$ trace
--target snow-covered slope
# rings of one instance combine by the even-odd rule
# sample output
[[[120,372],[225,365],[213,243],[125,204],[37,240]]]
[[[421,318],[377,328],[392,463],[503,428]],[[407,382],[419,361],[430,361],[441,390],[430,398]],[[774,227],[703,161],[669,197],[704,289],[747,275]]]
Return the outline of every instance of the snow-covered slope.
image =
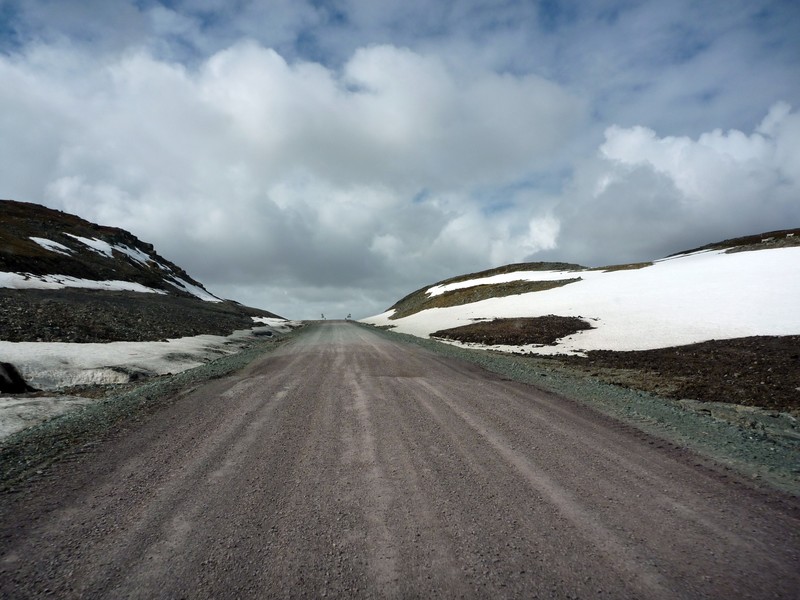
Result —
[[[71,343],[21,342],[20,343],[0,341],[0,362],[15,362],[21,374],[29,384],[38,389],[51,390],[80,385],[126,383],[134,379],[169,373],[175,373],[203,364],[220,356],[237,352],[254,338],[266,336],[278,336],[298,326],[298,322],[253,317],[254,328],[245,330],[238,330],[227,336],[202,335],[152,342],[120,342],[75,344]]]
[[[709,340],[762,335],[800,335],[800,246],[796,245],[793,233],[783,232],[783,236],[743,247],[712,248],[676,256],[628,269],[515,271],[431,286],[425,293],[428,299],[450,292],[483,289],[482,300],[461,305],[428,308],[395,319],[397,308],[363,321],[378,326],[393,326],[395,331],[425,337],[436,331],[467,325],[476,321],[497,318],[541,317],[549,315],[582,317],[594,328],[562,338],[550,346],[520,346],[495,348],[544,354],[575,353],[591,350],[638,350],[676,346]],[[519,281],[550,281],[559,287],[493,298],[491,290],[499,285]]]

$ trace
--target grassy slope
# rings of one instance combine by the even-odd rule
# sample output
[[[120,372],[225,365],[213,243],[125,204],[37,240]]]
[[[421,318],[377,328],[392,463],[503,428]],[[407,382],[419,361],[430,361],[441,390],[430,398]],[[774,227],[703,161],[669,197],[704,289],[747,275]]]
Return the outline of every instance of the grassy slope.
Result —
[[[427,285],[407,295],[388,309],[396,311],[391,318],[398,319],[429,308],[437,308],[467,304],[490,298],[545,290],[579,281],[579,277],[555,281],[540,282],[520,281],[489,285],[478,285],[442,293],[436,296],[428,296],[426,291],[434,286],[451,284],[503,274],[526,271],[570,271],[579,272],[586,269],[580,265],[570,263],[550,262],[535,262],[531,263],[516,263],[446,279],[434,284]]]

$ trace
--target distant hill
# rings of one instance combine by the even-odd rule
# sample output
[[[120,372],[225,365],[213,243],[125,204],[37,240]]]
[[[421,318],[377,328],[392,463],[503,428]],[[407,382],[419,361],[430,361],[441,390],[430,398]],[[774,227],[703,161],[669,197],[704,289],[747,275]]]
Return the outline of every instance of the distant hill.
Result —
[[[433,336],[487,347],[543,354],[578,353],[594,350],[642,350],[747,336],[800,334],[800,228],[743,237],[707,245],[656,261],[591,268],[565,263],[520,263],[447,279],[412,292],[382,314],[367,318],[364,322],[423,337]]]
[[[0,199],[0,341],[65,341],[69,342],[146,341],[207,333],[224,334],[253,325],[252,317],[280,317],[263,310],[250,308],[214,296],[180,267],[158,254],[153,246],[122,229],[94,224],[80,217],[31,203]]]
[[[682,408],[696,401],[710,404],[704,410],[723,420],[730,419],[751,431],[760,425],[739,415],[756,413],[718,408],[729,403],[787,412],[800,416],[800,228],[766,233],[713,243],[659,260],[590,269],[576,265],[555,263],[530,263],[510,265],[448,279],[412,292],[383,313],[362,322],[403,333],[482,350],[500,351],[523,356],[516,359],[547,377],[551,369],[575,371],[591,378],[676,400]]]

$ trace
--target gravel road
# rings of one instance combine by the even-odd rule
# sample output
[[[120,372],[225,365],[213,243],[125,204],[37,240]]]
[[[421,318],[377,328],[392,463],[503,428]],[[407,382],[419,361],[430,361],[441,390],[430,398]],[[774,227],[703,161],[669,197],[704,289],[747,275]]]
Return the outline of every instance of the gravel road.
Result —
[[[800,502],[788,496],[764,491],[696,462],[690,455],[573,402],[348,323],[331,322],[305,328],[296,338],[238,373],[188,390],[163,410],[53,469],[52,474],[0,499],[0,597],[205,598],[328,597],[796,598],[800,583]]]

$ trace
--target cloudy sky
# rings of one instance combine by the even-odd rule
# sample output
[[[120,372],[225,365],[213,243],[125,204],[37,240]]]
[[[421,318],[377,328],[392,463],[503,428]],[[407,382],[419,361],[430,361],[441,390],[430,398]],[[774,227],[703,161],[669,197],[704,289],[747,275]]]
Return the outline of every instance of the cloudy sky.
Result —
[[[510,262],[561,260],[592,266],[653,258],[728,237],[800,225],[800,2],[789,0],[0,0],[0,197],[40,203],[132,231],[220,295],[296,318],[374,314],[425,283]]]

